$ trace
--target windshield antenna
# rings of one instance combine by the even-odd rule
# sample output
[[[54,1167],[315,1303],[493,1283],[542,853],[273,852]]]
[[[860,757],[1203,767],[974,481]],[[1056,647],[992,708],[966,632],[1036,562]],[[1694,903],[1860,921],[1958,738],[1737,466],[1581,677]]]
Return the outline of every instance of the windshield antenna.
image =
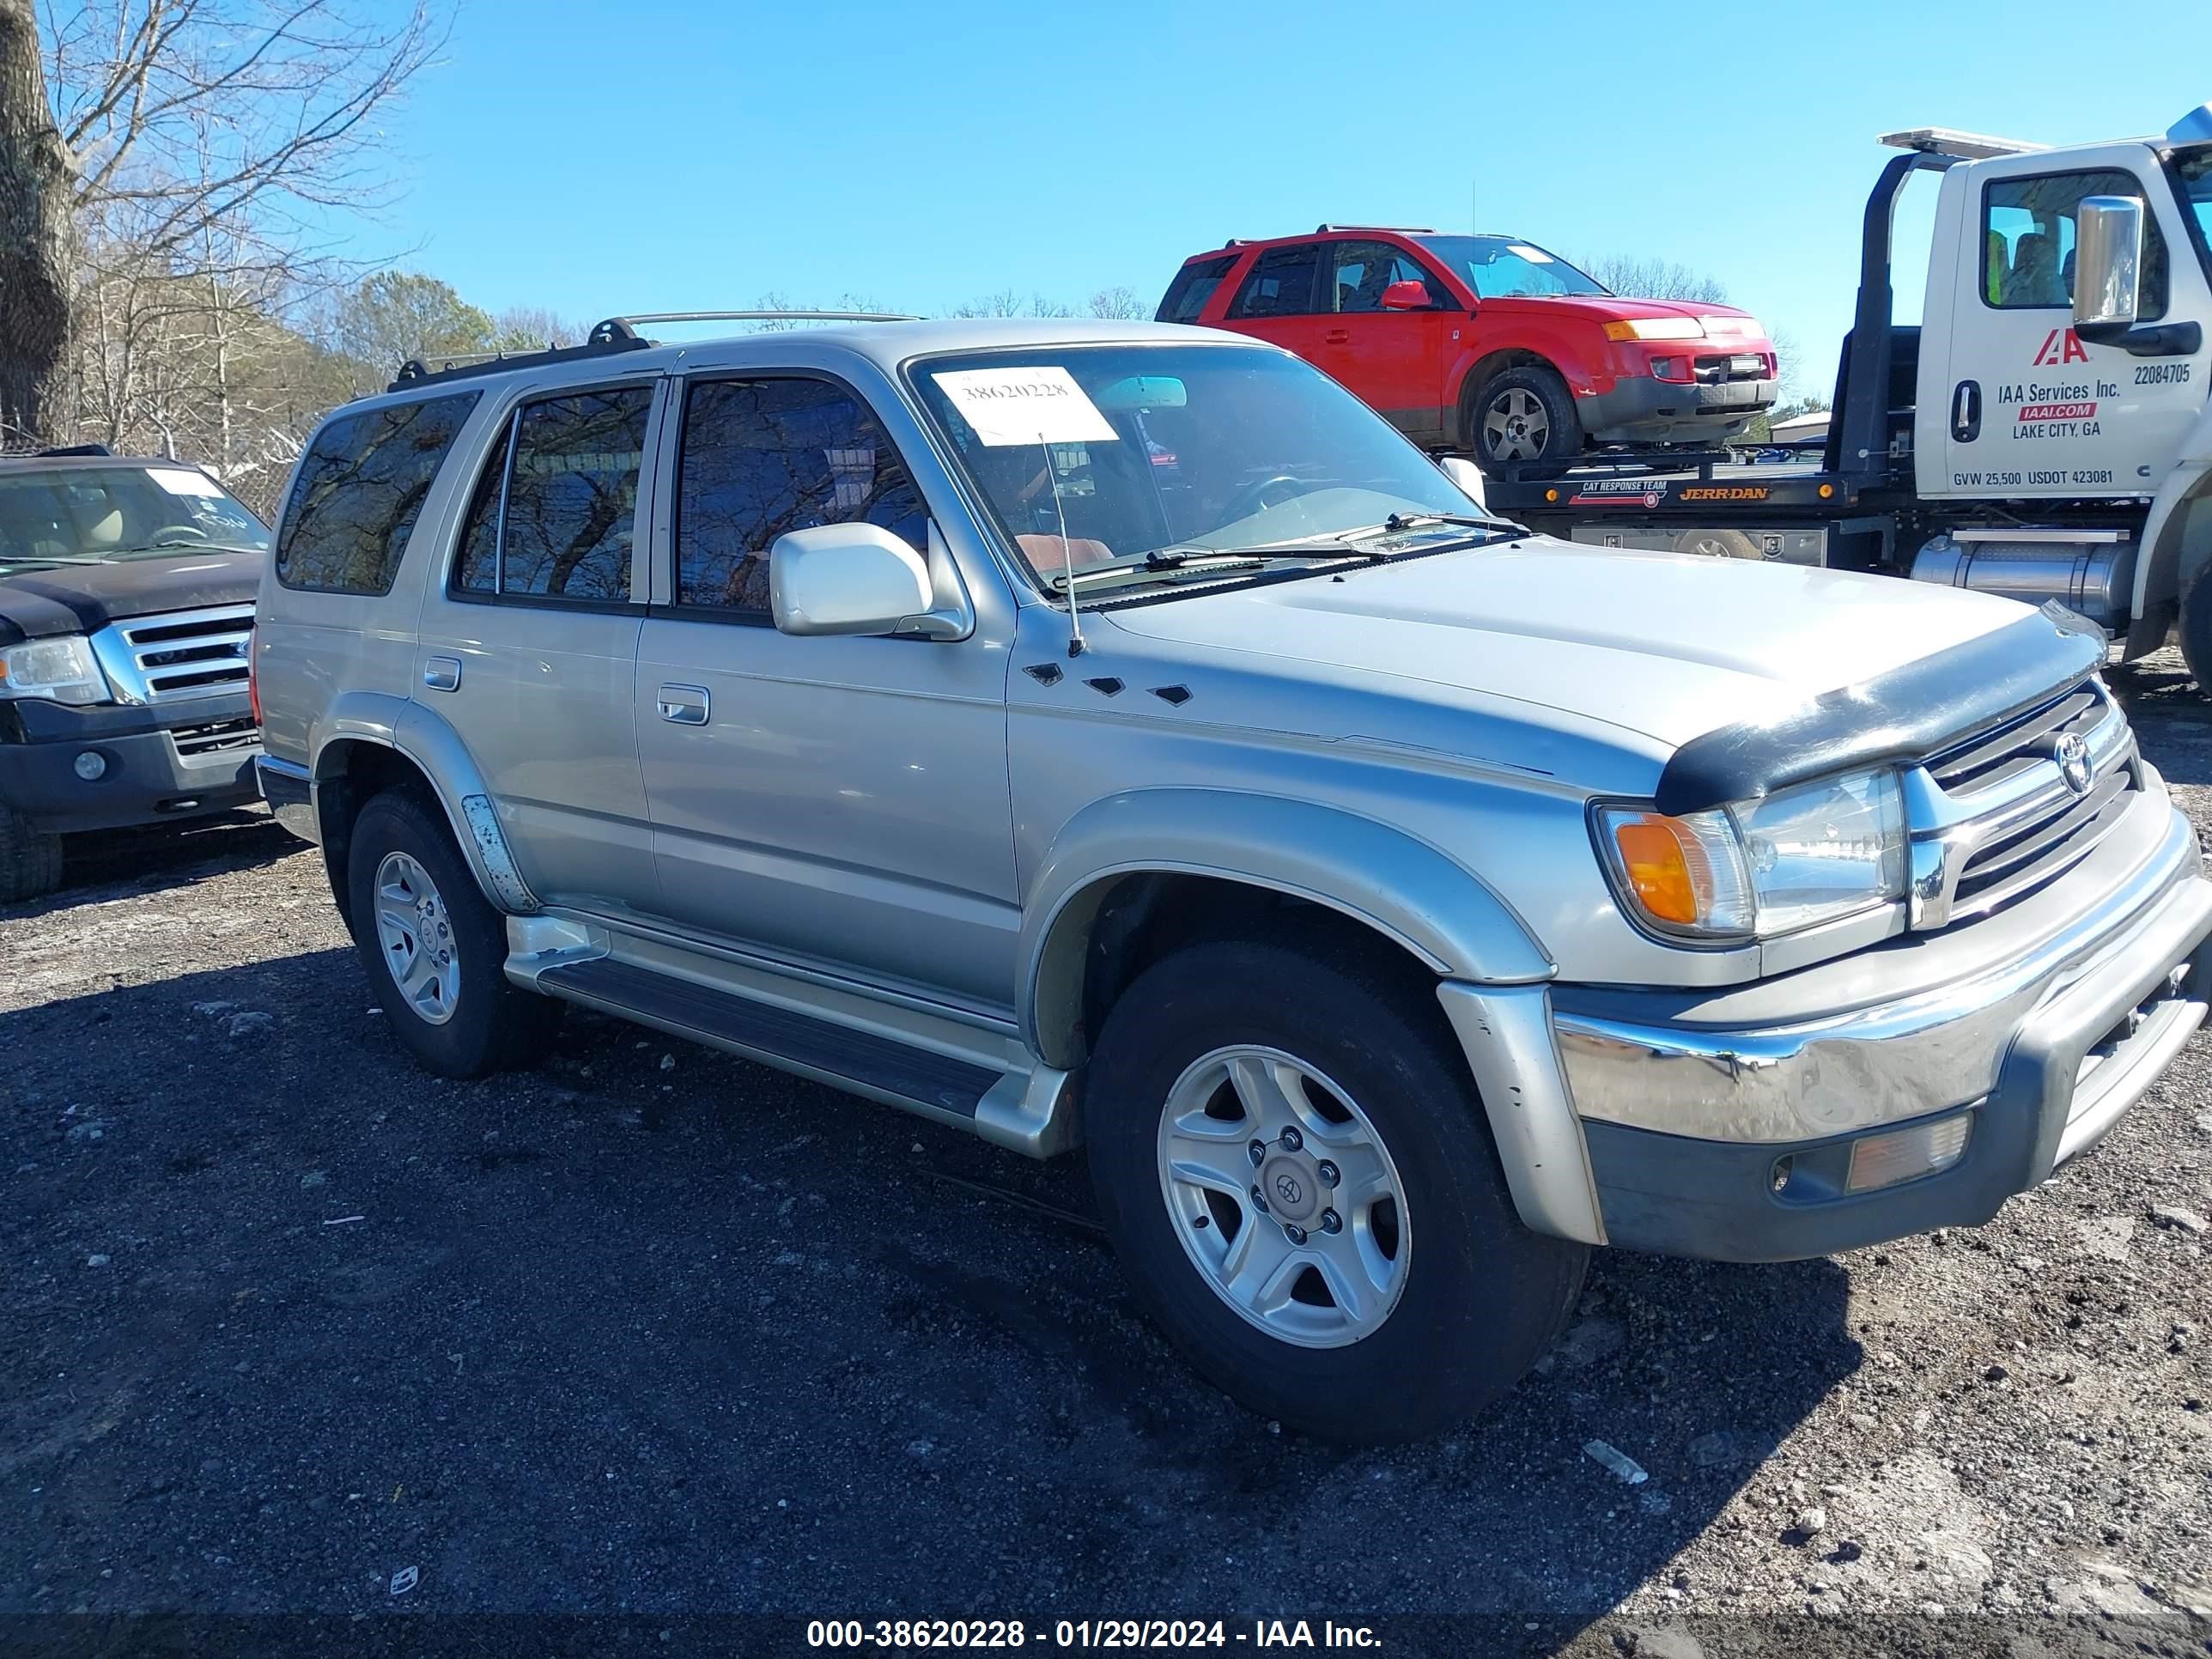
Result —
[[[1077,589],[1073,566],[1072,543],[1069,539],[1057,473],[1050,449],[1042,432],[1038,433],[1038,440],[1052,489],[1061,544],[1072,633],[1067,653],[1071,659],[1080,656],[1086,647],[1081,629]]]

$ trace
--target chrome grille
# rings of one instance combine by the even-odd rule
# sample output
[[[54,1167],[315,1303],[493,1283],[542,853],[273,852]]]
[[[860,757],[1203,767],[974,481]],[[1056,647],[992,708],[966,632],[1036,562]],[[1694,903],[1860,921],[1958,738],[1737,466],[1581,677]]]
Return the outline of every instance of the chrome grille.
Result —
[[[110,624],[92,635],[93,649],[119,700],[136,704],[161,704],[246,690],[254,611],[250,604],[137,617]]]
[[[2090,679],[1991,730],[1977,734],[1907,772],[1907,815],[1913,842],[1912,925],[1924,930],[1990,913],[2045,884],[2086,857],[2125,813],[2142,783],[2135,743],[2124,715],[2100,683]],[[2074,781],[2069,781],[2059,754],[2078,744],[2081,752]]]

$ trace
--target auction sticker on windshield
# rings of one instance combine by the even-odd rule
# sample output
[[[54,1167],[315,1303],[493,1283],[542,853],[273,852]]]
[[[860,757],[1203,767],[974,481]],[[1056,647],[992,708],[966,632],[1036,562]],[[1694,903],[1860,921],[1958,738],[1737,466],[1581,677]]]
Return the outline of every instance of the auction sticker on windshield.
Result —
[[[1117,441],[1118,435],[1064,367],[1042,366],[950,371],[932,376],[986,447]]]
[[[204,474],[189,469],[158,467],[148,469],[148,475],[171,495],[220,498],[223,493],[221,488]]]

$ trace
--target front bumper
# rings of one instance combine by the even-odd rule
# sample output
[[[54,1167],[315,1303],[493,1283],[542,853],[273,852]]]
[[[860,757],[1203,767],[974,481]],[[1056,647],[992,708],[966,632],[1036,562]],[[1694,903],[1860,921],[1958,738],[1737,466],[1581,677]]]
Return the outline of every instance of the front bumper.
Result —
[[[0,736],[0,799],[25,815],[39,832],[67,833],[122,828],[230,810],[258,799],[252,765],[261,746],[245,693],[226,693],[150,707],[112,705],[75,708],[27,699],[5,705],[7,718]],[[74,769],[80,755],[99,755],[105,769],[96,780],[84,780]]]
[[[1917,938],[1686,1007],[1652,993],[1554,991],[1553,1030],[1583,1133],[1589,1178],[1607,1243],[1668,1254],[1744,1261],[1791,1259],[1864,1246],[1946,1224],[1976,1224],[2100,1139],[2154,1081],[2205,1017],[2212,981],[2212,883],[2204,878],[2193,830],[2160,795],[2099,853],[2129,863],[2096,904],[2056,927],[2027,905],[1951,933]],[[1845,1188],[1853,1145],[1869,1135],[1957,1115],[1968,1119],[1964,1154],[1940,1172],[1864,1192]],[[1896,982],[1890,998],[1832,1013],[1839,988],[1866,984],[1869,970]],[[2025,951],[2005,948],[2014,935],[2041,930]],[[1757,1024],[1728,1022],[1746,1012],[1764,1016]],[[1639,1000],[1662,1018],[1635,1018]]]
[[[1577,396],[1577,415],[1584,429],[1595,441],[1604,443],[1716,441],[1738,428],[1775,403],[1779,383],[1776,379],[1737,380],[1714,383],[1668,382],[1645,377],[1622,376],[1607,391]]]

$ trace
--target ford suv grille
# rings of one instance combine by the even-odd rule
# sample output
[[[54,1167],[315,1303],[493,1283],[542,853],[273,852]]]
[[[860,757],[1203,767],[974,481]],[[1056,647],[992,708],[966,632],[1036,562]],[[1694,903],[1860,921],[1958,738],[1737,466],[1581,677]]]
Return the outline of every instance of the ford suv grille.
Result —
[[[110,624],[93,635],[94,651],[119,700],[129,703],[157,705],[246,690],[254,611],[250,604],[137,617]]]
[[[2101,684],[2092,678],[1990,731],[1979,733],[1906,772],[1907,817],[1912,839],[1912,923],[1930,929],[1993,911],[2054,879],[2088,854],[2125,813],[2142,782],[2135,741],[2124,717]]]

